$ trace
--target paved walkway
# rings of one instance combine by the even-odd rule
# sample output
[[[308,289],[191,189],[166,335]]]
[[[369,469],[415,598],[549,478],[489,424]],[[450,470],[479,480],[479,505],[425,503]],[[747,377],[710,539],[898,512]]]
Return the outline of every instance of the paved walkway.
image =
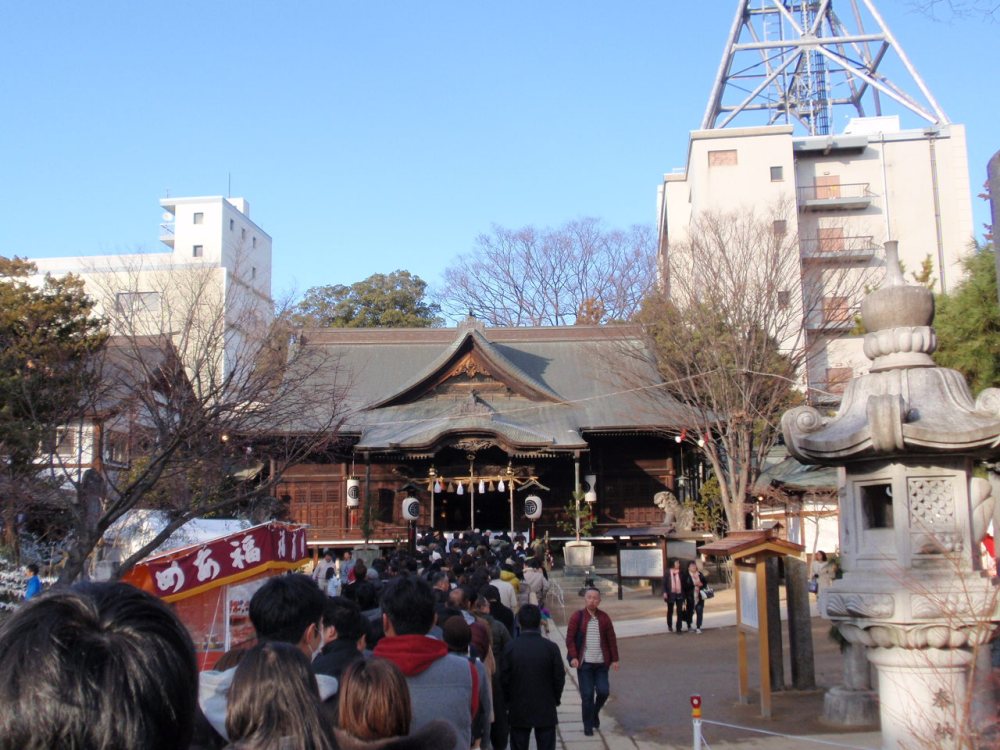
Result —
[[[643,750],[655,748],[671,748],[677,750],[693,747],[693,727],[690,739],[683,743],[658,743],[635,740],[625,732],[608,710],[601,711],[601,726],[591,738],[583,734],[581,704],[575,670],[568,669],[568,678],[559,710],[558,747],[568,750]],[[621,639],[663,634],[667,632],[662,602],[635,589],[622,601],[617,600],[616,595],[608,591],[604,596],[602,606],[614,619],[617,637]],[[854,733],[793,736],[761,733],[759,738],[735,742],[713,743],[711,747],[729,750],[796,750],[843,748],[880,748],[882,735],[878,732]],[[719,591],[705,617],[704,628],[734,627],[736,623],[734,591]],[[580,607],[577,591],[578,583],[574,581],[571,591],[568,581],[561,581],[557,574],[553,579],[561,584],[564,590],[566,616]],[[551,629],[550,638],[559,646],[565,660],[566,652],[563,626],[558,623],[565,620],[561,612],[555,612],[557,623]],[[706,725],[704,734],[711,735],[711,725]]]

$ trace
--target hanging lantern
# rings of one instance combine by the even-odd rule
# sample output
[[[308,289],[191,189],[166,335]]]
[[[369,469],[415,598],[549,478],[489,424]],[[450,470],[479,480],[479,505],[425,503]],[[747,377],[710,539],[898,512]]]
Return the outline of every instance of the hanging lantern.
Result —
[[[685,440],[687,436],[687,432],[686,428],[682,429],[681,433],[675,437],[675,441],[679,444]]]
[[[493,492],[495,491],[495,487],[493,482],[492,479],[489,483],[488,488],[487,488],[489,492]]]
[[[506,488],[505,484],[503,480],[504,479],[500,479],[497,485],[497,491],[502,492],[504,492]]]
[[[593,505],[597,500],[597,494],[595,490],[591,489],[585,493],[584,499],[587,504]]]
[[[453,485],[451,481],[449,481],[447,485],[446,491],[449,493],[453,493]]]
[[[593,490],[596,490],[596,484],[597,478],[595,474],[584,474],[583,489],[586,492]]]
[[[360,487],[361,483],[359,479],[355,478],[348,478],[346,485],[347,489],[347,499],[346,504],[348,508],[357,508],[360,503]]]
[[[535,495],[530,495],[525,498],[523,508],[525,517],[528,519],[533,521],[538,519],[542,513],[542,502],[541,498]]]
[[[434,492],[437,493],[441,493],[442,491],[442,486],[439,480],[435,480],[434,487]]]
[[[478,487],[478,492],[481,494],[485,494],[486,489],[484,480],[480,479]]]
[[[418,499],[412,496],[409,496],[402,501],[402,516],[405,521],[415,521],[419,520],[420,510],[420,504]]]
[[[460,495],[464,495],[465,490],[463,484],[460,480],[457,484],[456,494]]]

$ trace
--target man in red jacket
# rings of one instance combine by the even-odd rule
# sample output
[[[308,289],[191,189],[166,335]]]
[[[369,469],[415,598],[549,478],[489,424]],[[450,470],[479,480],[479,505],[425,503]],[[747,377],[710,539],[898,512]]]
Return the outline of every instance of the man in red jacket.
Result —
[[[570,666],[576,669],[582,702],[582,715],[585,735],[592,736],[594,729],[600,727],[599,712],[609,697],[609,669],[619,670],[619,658],[615,630],[610,617],[598,608],[602,598],[597,588],[588,588],[584,595],[585,608],[573,613],[567,628],[566,643]]]

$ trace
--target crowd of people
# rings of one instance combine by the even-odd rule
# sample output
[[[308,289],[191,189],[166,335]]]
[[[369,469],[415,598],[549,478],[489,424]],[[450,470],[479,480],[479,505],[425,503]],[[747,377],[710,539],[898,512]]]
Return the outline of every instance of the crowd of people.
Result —
[[[556,712],[565,682],[565,665],[555,644],[542,637],[549,589],[543,546],[528,547],[523,540],[470,532],[450,540],[432,536],[422,539],[416,555],[401,550],[370,562],[325,553],[310,575],[295,573],[268,578],[251,598],[248,611],[256,639],[226,652],[212,670],[198,673],[191,638],[168,605],[137,589],[121,583],[84,584],[35,597],[0,627],[0,702],[11,709],[0,713],[0,749],[69,746],[83,748],[232,748],[298,750],[337,748],[496,750],[527,748],[532,729],[540,750],[555,747]],[[617,647],[606,663],[617,665]]]

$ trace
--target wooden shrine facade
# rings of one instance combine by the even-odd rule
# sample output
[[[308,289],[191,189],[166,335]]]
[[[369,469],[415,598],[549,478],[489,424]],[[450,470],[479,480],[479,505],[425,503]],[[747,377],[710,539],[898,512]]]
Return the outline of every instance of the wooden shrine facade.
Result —
[[[339,364],[352,384],[347,422],[342,432],[347,449],[329,460],[300,464],[287,472],[277,494],[288,502],[289,519],[310,525],[310,544],[334,546],[361,540],[361,512],[371,503],[374,539],[385,541],[406,537],[402,500],[412,497],[419,501],[419,525],[449,531],[474,528],[527,532],[531,524],[523,513],[526,496],[541,499],[542,512],[535,529],[557,534],[576,485],[596,491],[595,513],[599,527],[646,526],[660,521],[664,512],[653,505],[653,494],[666,489],[680,496],[698,491],[701,467],[675,438],[684,427],[684,408],[657,387],[658,373],[641,351],[637,330],[631,327],[487,328],[473,320],[455,329],[328,329],[303,331],[299,345],[317,347]],[[351,507],[347,487],[350,479],[356,480],[358,507]]]

